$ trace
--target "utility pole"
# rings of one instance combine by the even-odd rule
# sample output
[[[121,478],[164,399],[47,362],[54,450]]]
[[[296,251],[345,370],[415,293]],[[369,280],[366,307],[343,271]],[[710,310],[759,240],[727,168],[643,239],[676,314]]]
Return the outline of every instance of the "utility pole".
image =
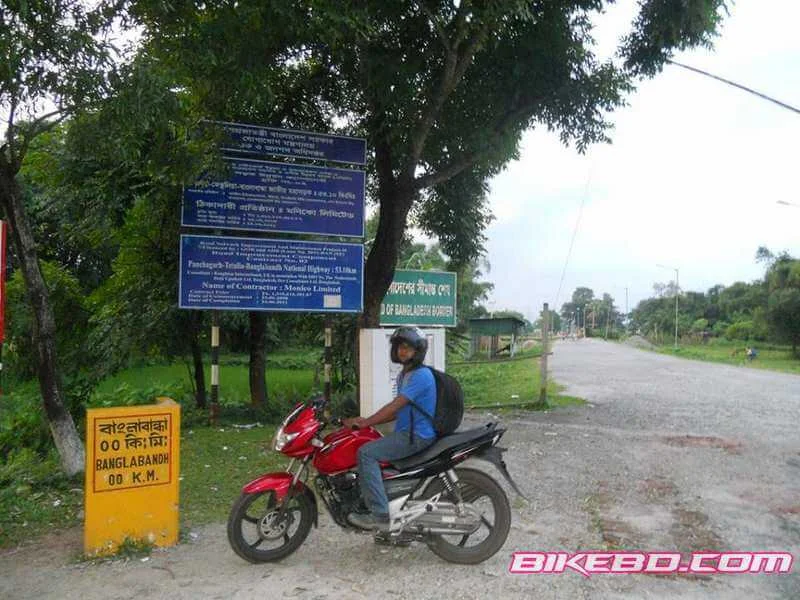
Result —
[[[628,288],[625,288],[625,317],[627,320],[628,316]]]
[[[680,287],[679,286],[679,271],[676,267],[675,271],[676,273],[676,279],[675,302],[675,346],[674,346],[677,351],[678,347],[678,304]]]
[[[542,356],[540,362],[540,387],[539,404],[546,406],[547,402],[547,360],[549,349],[548,343],[549,315],[548,303],[544,303],[542,323]]]
[[[676,278],[675,281],[675,328],[674,349],[677,350],[678,348],[678,312],[679,290],[680,290],[679,283],[679,269],[674,267],[658,264],[657,267],[673,270],[675,271]]]

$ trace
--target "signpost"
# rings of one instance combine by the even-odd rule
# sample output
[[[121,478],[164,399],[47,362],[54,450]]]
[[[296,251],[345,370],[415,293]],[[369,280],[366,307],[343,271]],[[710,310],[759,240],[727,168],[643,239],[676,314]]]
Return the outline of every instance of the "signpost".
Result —
[[[365,170],[307,164],[311,160],[361,166],[366,165],[366,139],[235,123],[206,121],[205,126],[221,129],[220,147],[228,166],[224,178],[206,177],[184,189],[181,225],[214,229],[216,236],[182,235],[179,283],[179,307],[189,309],[357,313],[363,310],[364,249],[362,244],[221,236],[222,230],[232,230],[363,238],[365,227]],[[212,386],[211,423],[215,421],[218,366],[212,363]],[[330,364],[326,362],[326,398],[330,395]],[[259,160],[255,157],[286,157],[284,162]],[[330,336],[330,321],[326,321],[326,342]],[[218,327],[212,327],[212,338],[218,340]]]
[[[450,272],[410,270],[396,270],[391,284],[381,304],[380,317],[380,325],[408,325],[452,327],[457,326],[456,305],[456,273]]]
[[[234,123],[209,121],[208,123],[222,128],[224,136],[221,146],[223,151],[263,155],[279,156],[362,165],[366,165],[366,139],[352,137]]]
[[[178,503],[180,406],[167,398],[157,405],[87,409],[84,550],[89,555],[112,553],[125,539],[146,540],[157,546],[169,546],[178,543]]]
[[[364,233],[365,176],[362,170],[321,167],[288,163],[279,163],[238,158],[227,160],[231,170],[227,180],[211,180],[198,182],[185,190],[181,224],[187,226],[243,230],[317,234],[362,237]]]
[[[363,246],[358,244],[212,236],[182,235],[181,240],[180,279],[180,307],[197,309],[222,308],[229,310],[256,310],[316,312],[360,312],[363,308]]]

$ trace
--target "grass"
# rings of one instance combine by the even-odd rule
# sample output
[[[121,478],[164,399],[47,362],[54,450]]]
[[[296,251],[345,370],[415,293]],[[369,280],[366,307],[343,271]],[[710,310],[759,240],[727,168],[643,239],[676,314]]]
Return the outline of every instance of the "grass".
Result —
[[[98,385],[94,392],[95,397],[108,397],[120,392],[124,393],[129,390],[172,389],[193,389],[193,381],[185,363],[173,363],[166,365],[150,365],[126,369],[106,379]],[[314,357],[307,351],[278,353],[269,357],[266,372],[267,387],[270,394],[288,397],[308,396],[314,386]],[[247,357],[238,355],[228,355],[220,358],[220,404],[233,406],[249,403],[249,375]],[[206,389],[210,394],[210,366],[205,371]]]
[[[76,525],[82,521],[83,501],[83,478],[70,479],[62,474],[54,452],[43,460],[30,451],[23,449],[10,456],[4,464],[0,464],[0,547],[11,546],[52,531]]]
[[[531,356],[515,360],[452,364],[447,371],[457,378],[461,384],[465,395],[465,403],[467,407],[512,406],[523,406],[538,407],[541,383],[539,358]],[[554,407],[585,403],[583,400],[561,394],[563,387],[549,379],[547,387],[548,407]]]
[[[182,527],[188,528],[211,522],[225,521],[231,506],[238,497],[243,486],[263,473],[284,469],[290,460],[271,449],[270,444],[276,425],[265,425],[244,430],[231,426],[216,428],[195,428],[184,431],[181,436],[181,478],[180,499]]]
[[[656,347],[658,352],[695,360],[714,362],[760,369],[800,374],[800,359],[793,357],[790,347],[767,344],[752,344],[757,350],[757,357],[751,361],[747,361],[745,354],[745,349],[750,343],[714,339],[705,344],[681,344],[677,350],[671,345],[667,345]]]
[[[244,485],[265,472],[283,470],[289,460],[270,449],[265,454],[265,447],[269,445],[275,429],[274,425],[266,424],[248,429],[239,429],[231,425],[217,428],[193,427],[182,432],[180,450],[180,500],[181,528],[188,529],[205,523],[225,521],[230,508]],[[43,461],[29,455],[16,457],[11,466],[5,464],[0,472],[0,547],[14,546],[53,530],[77,526],[83,522],[83,477],[70,480],[62,475],[54,455]]]

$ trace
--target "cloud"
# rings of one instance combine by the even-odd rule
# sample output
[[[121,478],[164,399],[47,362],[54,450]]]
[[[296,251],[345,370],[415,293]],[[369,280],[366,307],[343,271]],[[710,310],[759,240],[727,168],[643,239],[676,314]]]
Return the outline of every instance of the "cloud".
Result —
[[[763,275],[763,267],[753,261],[758,246],[800,254],[800,188],[796,171],[800,116],[742,91],[670,65],[656,79],[642,82],[625,107],[614,114],[613,144],[594,147],[584,157],[563,146],[554,134],[535,130],[524,135],[521,157],[491,182],[490,203],[497,218],[487,231],[495,307],[537,312],[544,301],[563,303],[577,286],[585,285],[622,299],[627,286],[631,305],[650,295],[653,281],[669,281],[675,275],[654,266],[658,263],[679,267],[682,288],[704,291],[715,284],[754,279]],[[800,44],[794,28],[800,20],[800,3],[789,0],[737,0],[714,51],[694,50],[675,59],[758,89],[793,104],[800,105]],[[623,31],[636,3],[621,2],[609,11],[598,39],[606,50],[613,47],[608,30]],[[579,213],[580,223],[562,284],[562,273]],[[798,208],[778,205],[778,200],[796,203]]]

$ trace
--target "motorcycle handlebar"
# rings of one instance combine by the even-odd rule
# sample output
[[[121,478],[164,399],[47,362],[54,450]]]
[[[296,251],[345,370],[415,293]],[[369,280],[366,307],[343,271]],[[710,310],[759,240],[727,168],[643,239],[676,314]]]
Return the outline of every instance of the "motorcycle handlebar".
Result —
[[[326,425],[330,425],[336,427],[341,427],[344,425],[342,417],[332,416],[328,418],[325,418],[325,411],[328,405],[328,403],[324,397],[320,396],[312,400],[312,405],[316,412],[319,419]],[[353,425],[351,429],[356,430],[360,428],[357,426]]]

